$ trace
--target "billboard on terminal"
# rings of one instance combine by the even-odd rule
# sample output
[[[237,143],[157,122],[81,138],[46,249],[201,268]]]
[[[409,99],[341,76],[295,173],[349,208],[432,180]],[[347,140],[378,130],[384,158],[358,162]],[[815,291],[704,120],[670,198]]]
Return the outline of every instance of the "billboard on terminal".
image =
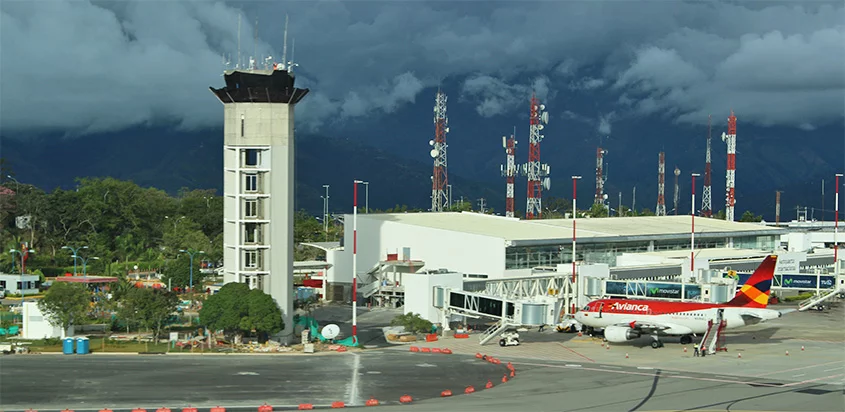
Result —
[[[698,285],[686,285],[684,289],[685,299],[695,299],[700,297],[701,295],[701,287]]]
[[[646,297],[663,298],[681,298],[681,284],[659,283],[646,283]]]
[[[626,295],[627,282],[621,281],[605,281],[605,293],[608,295]]]
[[[799,275],[787,274],[782,275],[781,285],[783,288],[806,289],[811,289],[820,288],[824,289],[833,287],[834,283],[834,276]]]

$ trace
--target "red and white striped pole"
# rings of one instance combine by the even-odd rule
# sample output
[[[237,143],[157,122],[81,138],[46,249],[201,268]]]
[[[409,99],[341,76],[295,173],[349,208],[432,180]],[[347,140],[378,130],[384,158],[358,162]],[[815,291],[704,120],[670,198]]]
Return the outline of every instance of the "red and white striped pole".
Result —
[[[364,182],[360,180],[354,180],[353,199],[353,268],[352,291],[352,336],[357,338],[357,216],[358,194],[358,185]]]
[[[836,174],[835,177],[836,190],[835,193],[835,217],[834,240],[834,263],[835,273],[838,274],[838,243],[837,235],[838,235],[839,197],[839,178],[843,176],[843,174]]]

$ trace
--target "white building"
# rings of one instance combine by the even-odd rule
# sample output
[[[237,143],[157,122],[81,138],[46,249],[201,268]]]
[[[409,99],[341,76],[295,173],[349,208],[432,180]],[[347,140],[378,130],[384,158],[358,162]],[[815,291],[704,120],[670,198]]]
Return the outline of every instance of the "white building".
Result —
[[[7,296],[10,294],[20,294],[23,288],[24,295],[33,295],[39,292],[40,278],[38,275],[32,275],[28,274],[24,275],[16,274],[0,274],[0,288],[4,289]]]
[[[237,70],[224,72],[226,87],[211,90],[224,106],[224,282],[242,282],[266,292],[274,298],[282,310],[285,328],[277,338],[287,342],[292,338],[294,182],[294,106],[308,93],[308,89],[294,88],[294,75],[285,70],[275,68],[271,70]]]
[[[21,338],[35,340],[49,338],[61,338],[74,335],[74,328],[72,324],[67,331],[63,332],[61,327],[53,325],[37,306],[37,302],[33,301],[25,301],[22,306],[22,317],[23,321]]]
[[[530,275],[535,268],[556,269],[559,264],[571,264],[572,219],[523,220],[475,213],[430,213],[358,214],[358,274],[367,272],[389,253],[397,253],[408,247],[412,258],[424,261],[426,270],[446,269],[467,274],[485,275],[490,279]],[[604,263],[613,268],[617,266],[617,258],[623,254],[675,250],[690,250],[690,216],[665,216],[658,217],[583,218],[577,220],[577,261],[591,264]],[[753,223],[730,222],[716,219],[695,218],[695,249],[727,248],[772,251],[777,247],[783,230]],[[345,246],[341,253],[334,256],[329,276],[337,282],[351,282],[352,231],[350,225],[353,216],[346,215]]]

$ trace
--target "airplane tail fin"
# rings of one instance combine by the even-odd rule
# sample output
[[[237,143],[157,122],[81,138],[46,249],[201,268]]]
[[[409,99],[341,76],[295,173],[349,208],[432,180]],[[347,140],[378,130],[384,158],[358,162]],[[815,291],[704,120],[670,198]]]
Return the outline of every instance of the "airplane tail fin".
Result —
[[[768,303],[775,268],[777,259],[777,255],[768,255],[737,293],[733,299],[726,304],[729,306],[748,307],[757,308],[765,308]]]

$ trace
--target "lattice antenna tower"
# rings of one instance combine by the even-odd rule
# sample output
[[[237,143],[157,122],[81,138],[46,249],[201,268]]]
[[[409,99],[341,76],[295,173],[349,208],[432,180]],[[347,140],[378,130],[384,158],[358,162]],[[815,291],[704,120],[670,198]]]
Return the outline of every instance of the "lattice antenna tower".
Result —
[[[515,183],[515,177],[518,173],[518,168],[515,161],[516,146],[517,142],[515,138],[515,129],[514,132],[508,139],[506,136],[502,136],[502,141],[506,154],[506,164],[500,166],[502,175],[506,177],[506,217],[515,217],[515,210],[514,195],[515,191],[514,187]]]
[[[658,178],[658,196],[656,209],[655,214],[657,216],[666,216],[666,210],[664,192],[665,194],[665,153],[660,151],[659,155]]]
[[[435,138],[429,142],[432,147],[430,154],[434,161],[433,174],[432,178],[431,211],[436,212],[447,211],[449,207],[448,200],[447,146],[446,141],[446,136],[449,131],[447,112],[447,96],[438,89],[436,96],[434,110]]]
[[[530,219],[541,218],[542,210],[541,200],[543,188],[550,189],[550,167],[546,164],[540,164],[540,143],[545,136],[541,133],[548,121],[548,112],[545,111],[545,105],[541,104],[534,94],[530,101],[529,154],[528,164],[523,164],[523,172],[527,177],[528,182],[527,189],[527,196],[526,219]]]
[[[604,187],[607,177],[604,166],[604,155],[607,154],[607,150],[602,149],[599,145],[596,152],[596,189],[594,203],[599,205],[603,205],[605,200],[604,191]]]
[[[708,131],[706,145],[705,170],[702,197],[701,215],[704,217],[712,217],[712,197],[711,192],[712,188],[711,183],[711,116],[708,114]]]
[[[674,211],[674,215],[678,215],[680,194],[679,191],[679,177],[681,173],[680,169],[676,166],[674,170],[674,195],[673,199]]]
[[[736,156],[736,118],[732,109],[728,121],[728,131],[722,134],[722,140],[727,144],[727,161],[726,184],[726,206],[725,221],[734,221],[735,197]]]

